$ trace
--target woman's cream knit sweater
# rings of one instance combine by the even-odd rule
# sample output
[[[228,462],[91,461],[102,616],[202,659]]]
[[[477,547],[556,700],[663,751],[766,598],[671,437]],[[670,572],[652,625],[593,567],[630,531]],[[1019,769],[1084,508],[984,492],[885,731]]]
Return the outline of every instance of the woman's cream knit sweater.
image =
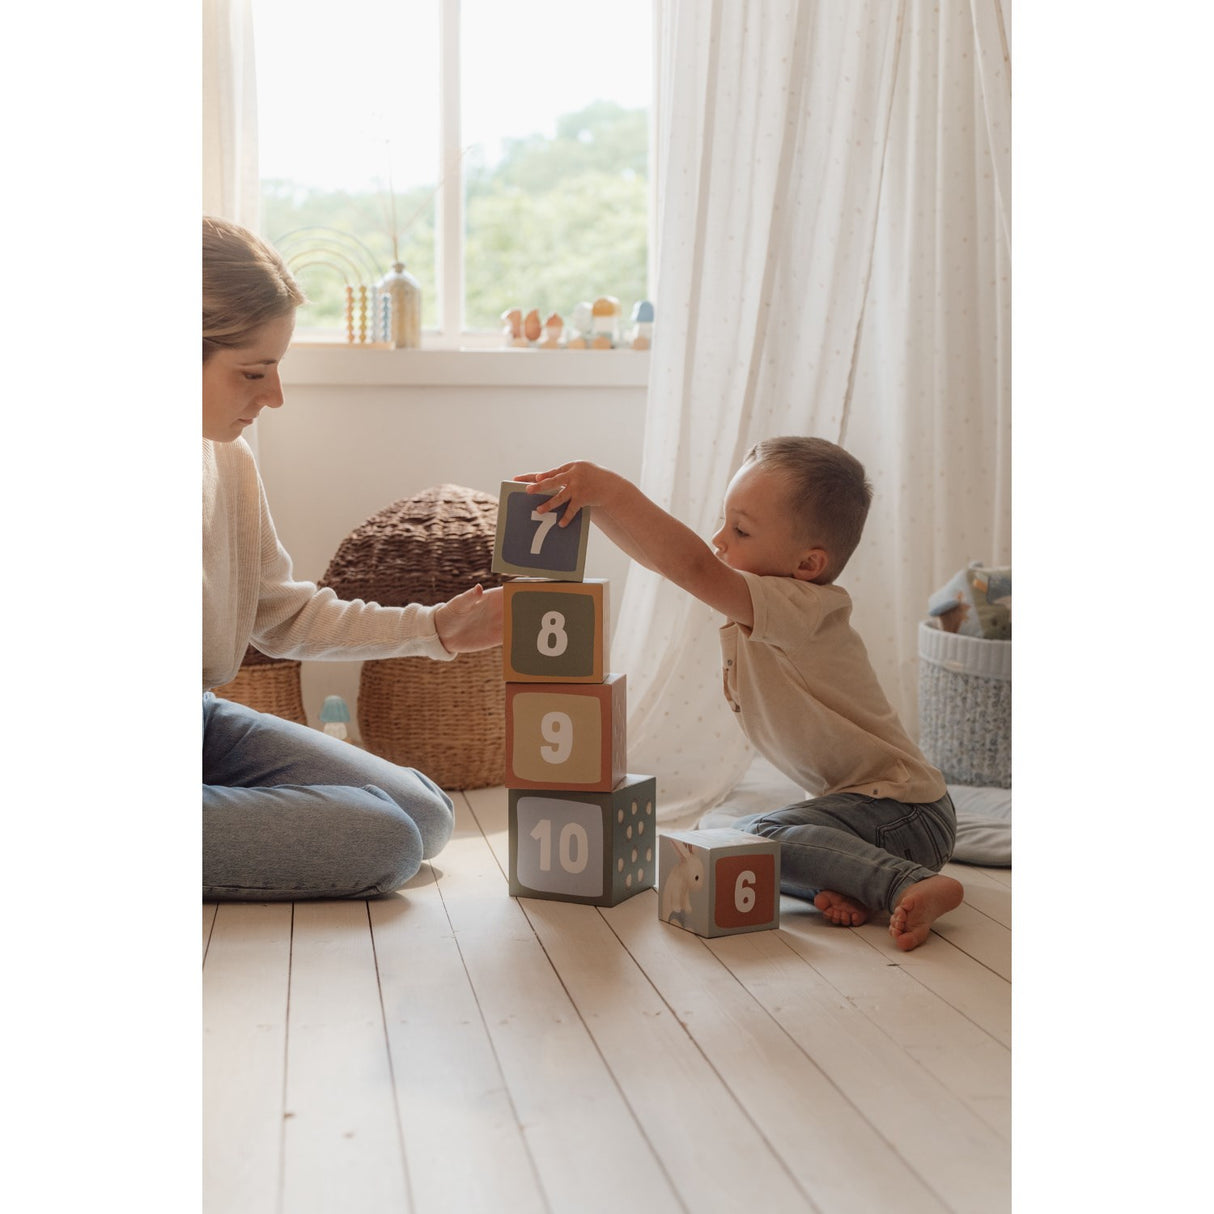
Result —
[[[242,438],[225,444],[203,439],[203,690],[229,682],[238,671],[249,642],[269,657],[350,660],[412,656],[451,659],[435,632],[434,615],[438,606],[385,607],[359,600],[342,602],[332,590],[294,579],[290,557],[278,541],[252,452]]]

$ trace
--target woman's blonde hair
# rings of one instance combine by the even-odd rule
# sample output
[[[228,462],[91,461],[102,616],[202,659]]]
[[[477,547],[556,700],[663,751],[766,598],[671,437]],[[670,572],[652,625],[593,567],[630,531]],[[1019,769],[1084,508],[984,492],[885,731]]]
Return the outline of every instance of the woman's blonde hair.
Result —
[[[248,344],[256,330],[265,323],[291,313],[306,301],[306,297],[288,269],[280,254],[261,238],[235,223],[214,217],[204,217],[202,253],[202,314],[203,362],[219,348],[237,348]]]

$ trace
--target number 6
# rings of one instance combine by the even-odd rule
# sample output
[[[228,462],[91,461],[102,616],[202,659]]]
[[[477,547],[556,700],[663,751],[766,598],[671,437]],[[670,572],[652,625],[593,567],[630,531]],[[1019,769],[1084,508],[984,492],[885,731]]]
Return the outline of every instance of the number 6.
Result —
[[[756,901],[755,885],[757,880],[755,873],[750,870],[744,870],[739,875],[735,884],[735,907],[739,913],[746,914],[754,908]]]

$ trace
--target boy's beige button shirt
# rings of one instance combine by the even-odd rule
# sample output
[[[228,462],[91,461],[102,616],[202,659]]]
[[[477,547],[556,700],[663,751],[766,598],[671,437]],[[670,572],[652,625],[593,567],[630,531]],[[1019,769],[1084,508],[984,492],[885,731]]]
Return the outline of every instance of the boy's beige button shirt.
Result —
[[[754,624],[749,630],[731,620],[720,629],[725,696],[749,740],[773,765],[812,796],[849,792],[916,803],[936,801],[946,793],[945,782],[909,737],[880,686],[860,636],[850,625],[852,602],[847,592],[836,585],[817,585],[792,578],[745,573],[753,604]]]

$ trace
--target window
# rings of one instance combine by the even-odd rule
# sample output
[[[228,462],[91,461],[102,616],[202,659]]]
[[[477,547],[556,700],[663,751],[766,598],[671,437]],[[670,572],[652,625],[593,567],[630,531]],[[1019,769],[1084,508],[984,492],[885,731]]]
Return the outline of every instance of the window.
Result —
[[[574,306],[606,295],[618,299],[624,323],[635,303],[648,297],[649,225],[649,119],[652,90],[652,0],[617,0],[599,15],[583,18],[479,0],[351,0],[335,9],[321,10],[289,0],[254,0],[263,233],[283,251],[312,302],[299,314],[298,338],[342,342],[350,321],[357,339],[377,337],[373,285],[398,260],[421,286],[423,345],[501,344],[502,313],[514,307],[571,322]]]

